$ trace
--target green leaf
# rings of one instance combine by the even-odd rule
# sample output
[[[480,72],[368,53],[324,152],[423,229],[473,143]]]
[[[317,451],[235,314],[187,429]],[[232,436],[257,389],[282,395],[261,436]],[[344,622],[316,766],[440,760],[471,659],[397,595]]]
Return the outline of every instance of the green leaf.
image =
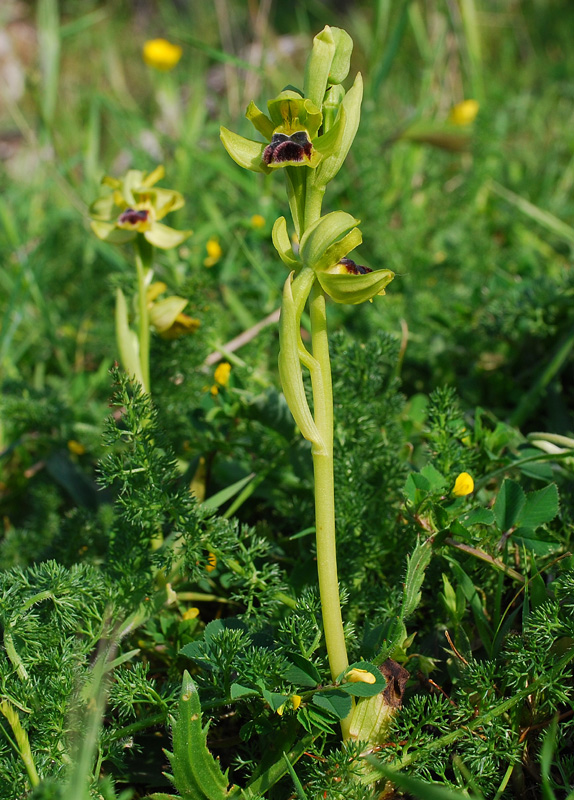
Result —
[[[116,294],[115,320],[116,338],[119,348],[122,365],[128,375],[138,381],[143,386],[143,375],[139,357],[139,341],[135,332],[130,329],[129,325],[127,305],[125,297],[121,289],[118,288]]]
[[[495,521],[494,512],[490,509],[482,508],[478,508],[470,511],[470,512],[463,514],[460,518],[461,522],[466,526],[479,524],[488,525],[493,525]]]
[[[432,545],[428,542],[418,544],[407,562],[407,573],[403,593],[403,599],[401,611],[401,618],[405,620],[412,615],[420,603],[421,599],[421,589],[424,579],[426,569],[430,562],[432,554]]]
[[[368,756],[367,761],[374,767],[388,780],[400,788],[405,790],[420,800],[461,800],[462,795],[460,791],[455,791],[441,784],[429,783],[394,770],[382,764],[374,757]]]
[[[433,464],[429,463],[422,468],[420,474],[424,476],[428,480],[431,490],[436,491],[442,491],[446,486],[446,478],[435,468]]]
[[[349,73],[350,67],[350,62],[353,49],[353,41],[351,37],[345,30],[335,27],[330,27],[330,31],[335,44],[335,51],[331,65],[328,80],[329,84],[339,84],[343,82]]]
[[[371,697],[383,691],[386,687],[387,683],[380,670],[373,663],[362,661],[351,664],[346,672],[350,671],[351,669],[355,668],[367,671],[375,677],[375,683],[366,683],[361,681],[355,682],[346,681],[340,684],[339,688],[348,693],[349,695],[359,697]]]
[[[513,527],[517,522],[520,516],[526,501],[526,495],[519,484],[509,479],[505,479],[497,497],[493,509],[494,515],[498,526],[503,533]]]
[[[533,530],[525,527],[519,527],[514,531],[510,537],[511,541],[533,552],[537,555],[547,555],[560,550],[562,546],[558,541],[543,539],[540,535],[536,535]]]
[[[320,262],[327,250],[358,225],[360,221],[344,211],[334,211],[323,216],[307,228],[301,239],[300,248],[300,255],[305,265],[315,269],[315,265]],[[327,266],[322,262],[322,269]]]
[[[244,686],[238,683],[233,683],[230,688],[230,696],[232,700],[235,700],[243,697],[256,695],[260,695],[259,690],[249,687]]]
[[[296,686],[309,687],[316,687],[321,681],[321,677],[317,669],[313,663],[298,654],[290,653],[286,656],[291,663],[287,669],[285,675],[286,679],[292,684]]]
[[[263,697],[273,711],[275,712],[289,700],[289,697],[290,696],[275,692],[271,692],[264,688],[262,681],[260,681],[261,691]]]
[[[203,503],[203,507],[214,510],[218,508],[241,491],[244,487],[252,481],[256,473],[252,473],[239,480],[206,499]]]
[[[227,774],[223,774],[218,763],[211,754],[206,744],[207,728],[203,728],[201,722],[201,707],[197,689],[189,673],[185,671],[183,676],[182,687],[177,716],[172,723],[173,753],[166,752],[173,770],[173,781],[183,800],[225,800],[228,796],[227,788],[228,784]]]
[[[352,700],[350,695],[340,689],[335,689],[322,692],[316,692],[313,696],[313,703],[319,707],[332,712],[340,719],[346,718],[350,712],[352,707]]]
[[[283,755],[288,771],[295,786],[297,794],[300,800],[308,800],[308,797],[304,790],[298,777],[287,755],[284,752]]]
[[[430,484],[427,478],[420,473],[416,472],[411,472],[407,478],[403,491],[407,499],[408,500],[415,505],[418,505],[425,497],[430,490]]]
[[[558,514],[559,508],[559,499],[558,490],[556,484],[550,484],[542,489],[528,494],[519,519],[519,524],[524,527],[534,529],[541,525],[551,521]]]
[[[305,68],[304,90],[305,96],[311,100],[318,108],[322,107],[332,63],[336,50],[336,43],[330,27],[326,25],[324,29],[314,37],[312,49]]]

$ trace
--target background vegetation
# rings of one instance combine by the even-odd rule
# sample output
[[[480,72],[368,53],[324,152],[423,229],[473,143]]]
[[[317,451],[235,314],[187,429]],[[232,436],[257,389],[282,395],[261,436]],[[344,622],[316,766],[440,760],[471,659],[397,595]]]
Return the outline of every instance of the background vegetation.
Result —
[[[573,5],[565,0],[501,3],[491,0],[326,3],[41,1],[8,2],[0,7],[0,363],[2,387],[0,429],[2,532],[0,542],[0,798],[80,796],[85,784],[96,797],[168,791],[169,714],[175,712],[184,669],[192,673],[211,724],[207,743],[236,784],[246,785],[264,770],[267,743],[306,741],[294,769],[257,797],[383,797],[384,785],[357,781],[357,751],[337,744],[337,710],[316,704],[292,669],[294,652],[326,677],[315,583],[310,452],[296,432],[277,386],[277,328],[272,321],[238,348],[228,344],[278,309],[285,272],[271,245],[270,228],[286,206],[281,182],[237,168],[219,144],[219,124],[251,136],[243,114],[250,98],[262,104],[289,83],[300,85],[311,37],[326,24],[344,27],[354,39],[353,67],[367,82],[361,125],[346,167],[330,187],[325,210],[346,209],[362,219],[364,263],[396,271],[385,297],[360,307],[330,305],[334,362],[340,574],[352,660],[390,655],[410,671],[402,712],[376,756],[385,766],[473,797],[565,797],[574,787],[572,673],[574,565],[569,552],[573,517],[574,174]],[[151,343],[153,406],[111,369],[118,358],[114,332],[114,289],[134,285],[129,251],[100,242],[90,231],[88,208],[104,174],[122,175],[129,167],[150,171],[163,162],[166,185],[183,192],[187,204],[167,221],[194,234],[179,250],[158,254],[156,274],[176,294],[190,299],[186,312],[201,322],[195,334]],[[181,45],[184,54],[172,72],[157,72],[142,62],[142,45],[160,35]],[[405,606],[403,587],[409,556],[430,537],[433,552],[414,602]],[[472,97],[481,107],[472,124],[448,123],[452,106]],[[475,494],[454,499],[451,488],[462,470],[474,476]],[[213,369],[221,355],[232,367],[228,384],[216,384]],[[303,705],[277,714],[278,698],[299,694]],[[402,790],[429,799],[425,788],[407,781]],[[398,617],[409,638],[395,632]]]

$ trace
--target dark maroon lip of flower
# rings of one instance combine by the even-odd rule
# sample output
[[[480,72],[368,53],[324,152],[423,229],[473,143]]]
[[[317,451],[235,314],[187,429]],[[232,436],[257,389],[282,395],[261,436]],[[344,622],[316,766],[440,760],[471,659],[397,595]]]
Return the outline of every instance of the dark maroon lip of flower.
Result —
[[[372,269],[365,266],[356,264],[353,260],[347,258],[343,258],[338,262],[346,267],[348,273],[356,275],[361,274],[367,274],[372,272]]]
[[[118,222],[121,224],[128,224],[137,225],[138,223],[147,221],[149,214],[149,210],[136,210],[128,207],[118,218]]]
[[[270,144],[265,149],[262,157],[264,164],[291,162],[302,162],[305,158],[310,159],[312,151],[312,145],[305,131],[297,131],[290,136],[280,133],[273,134]]]

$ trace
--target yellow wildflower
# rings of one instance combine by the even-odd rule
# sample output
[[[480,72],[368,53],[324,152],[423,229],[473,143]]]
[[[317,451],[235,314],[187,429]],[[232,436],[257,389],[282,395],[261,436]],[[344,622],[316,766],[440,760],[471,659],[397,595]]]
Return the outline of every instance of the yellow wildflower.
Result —
[[[258,214],[254,214],[251,218],[250,222],[251,226],[255,229],[262,229],[265,225],[265,219],[262,215]]]
[[[68,441],[67,445],[70,452],[76,455],[83,455],[86,451],[85,447],[81,443],[73,439]]]
[[[219,261],[223,253],[223,251],[220,245],[217,237],[211,237],[206,244],[207,258],[205,258],[203,263],[207,267],[211,267]]]
[[[451,109],[449,116],[449,121],[456,125],[460,125],[462,126],[469,125],[473,122],[477,115],[479,110],[479,103],[473,99],[469,99],[457,104]]]
[[[358,668],[353,668],[345,676],[347,681],[355,683],[356,682],[364,682],[368,684],[374,684],[376,680],[375,676],[370,672],[366,670]]]
[[[146,41],[143,48],[143,59],[147,65],[161,71],[168,71],[174,68],[179,61],[182,55],[182,49],[179,45],[175,45],[162,38],[161,38]]]
[[[302,701],[302,698],[297,693],[290,698],[294,710],[297,710],[300,705]]]
[[[198,608],[194,607],[190,608],[188,608],[182,615],[182,619],[185,620],[189,620],[194,619],[199,616],[200,612]]]
[[[215,370],[214,374],[214,378],[217,384],[221,386],[226,386],[229,382],[230,375],[231,369],[231,365],[226,362],[221,362]]]
[[[472,476],[466,472],[461,472],[457,478],[453,490],[453,494],[457,497],[462,497],[472,493],[474,490],[474,482]]]

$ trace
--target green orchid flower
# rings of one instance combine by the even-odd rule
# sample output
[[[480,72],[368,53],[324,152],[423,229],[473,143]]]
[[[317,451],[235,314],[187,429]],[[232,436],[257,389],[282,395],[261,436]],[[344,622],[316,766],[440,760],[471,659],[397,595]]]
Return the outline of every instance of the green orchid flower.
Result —
[[[393,279],[394,273],[388,269],[372,270],[356,263],[346,256],[362,243],[362,235],[358,227],[359,221],[346,212],[337,211],[323,216],[306,230],[301,240],[298,257],[293,251],[284,216],[278,219],[273,228],[273,242],[282,261],[292,270],[296,272],[303,266],[312,269],[323,291],[337,303],[350,304],[358,304],[370,300],[375,296],[384,294],[386,285]]]
[[[148,243],[161,249],[170,249],[183,243],[192,231],[178,231],[160,222],[169,212],[181,208],[184,204],[184,197],[178,191],[154,186],[165,174],[164,168],[160,165],[149,174],[139,170],[129,170],[123,179],[118,179],[105,175],[101,183],[111,188],[112,192],[97,199],[90,207],[91,227],[98,238],[111,244],[121,244],[132,241],[141,233]]]

